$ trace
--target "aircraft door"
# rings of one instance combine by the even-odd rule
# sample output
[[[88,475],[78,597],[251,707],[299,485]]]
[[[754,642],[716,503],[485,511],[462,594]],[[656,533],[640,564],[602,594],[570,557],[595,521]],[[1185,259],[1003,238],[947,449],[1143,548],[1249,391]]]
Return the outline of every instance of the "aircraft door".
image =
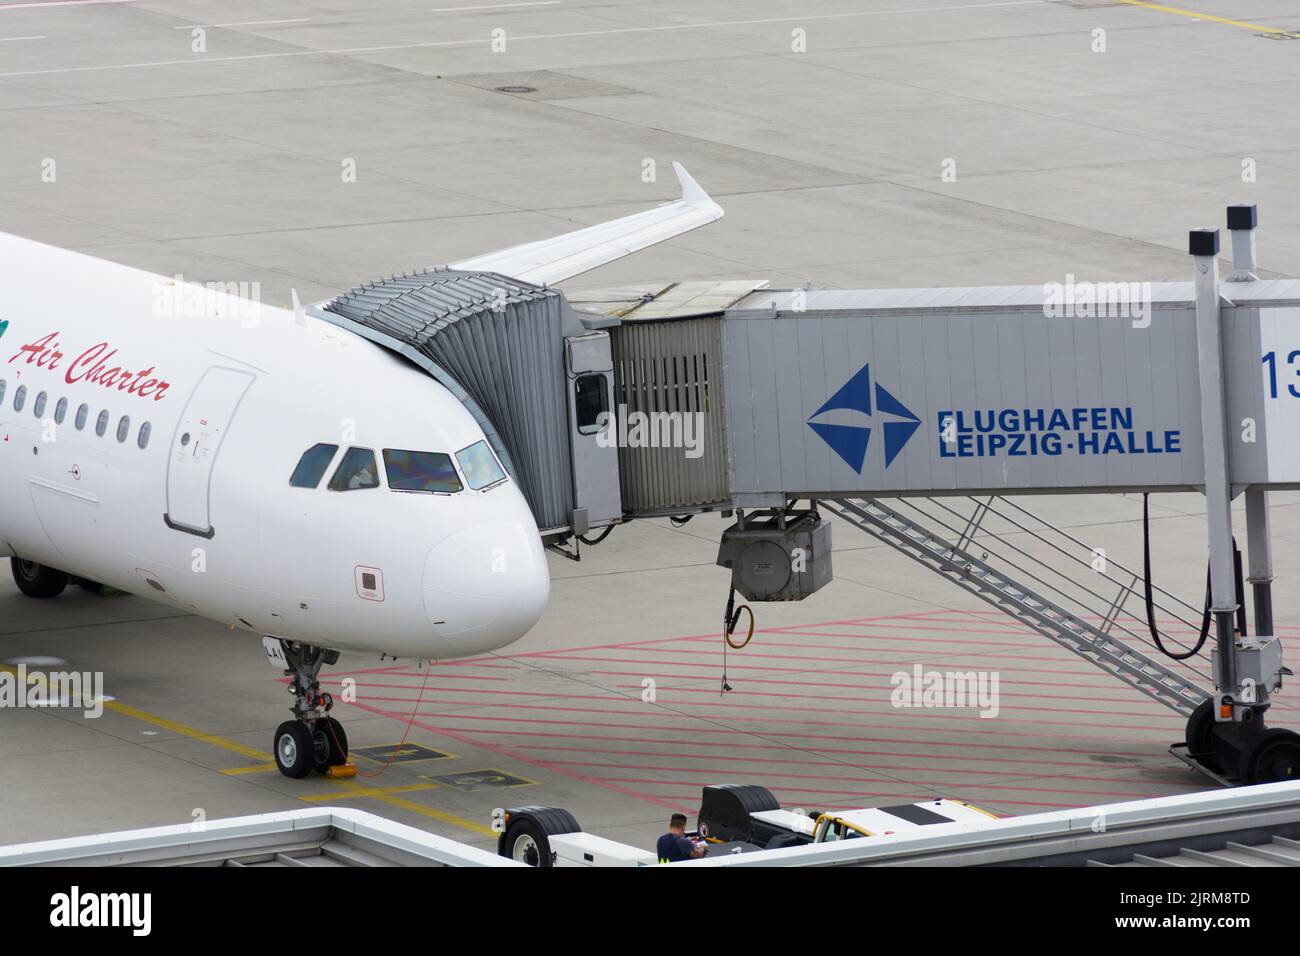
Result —
[[[212,367],[203,375],[187,403],[172,441],[167,474],[167,508],[164,519],[168,527],[209,538],[215,533],[210,520],[210,488],[212,471],[218,453],[237,409],[255,376],[245,371],[222,367]]]

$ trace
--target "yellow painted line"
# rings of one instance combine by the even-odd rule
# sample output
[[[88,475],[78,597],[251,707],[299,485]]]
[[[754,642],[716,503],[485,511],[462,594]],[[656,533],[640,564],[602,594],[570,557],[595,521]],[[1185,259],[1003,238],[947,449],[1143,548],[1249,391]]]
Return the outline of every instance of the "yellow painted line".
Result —
[[[493,837],[499,835],[487,825],[435,808],[422,805],[395,795],[404,792],[426,791],[435,788],[436,784],[424,783],[385,788],[365,787],[351,780],[327,780],[347,792],[340,794],[337,790],[328,794],[297,797],[303,802],[318,803],[345,798],[367,798],[482,835]],[[257,761],[257,765],[221,770],[222,774],[231,775],[262,772],[278,769],[274,763],[267,763],[268,753],[116,701],[105,701],[104,708],[194,740],[209,744]],[[17,675],[16,669],[0,664],[0,670]]]
[[[198,741],[210,744],[257,761],[264,765],[270,757],[268,753],[197,729],[129,706],[116,701],[104,703],[105,708],[121,714]]]
[[[434,784],[410,784],[384,788],[380,787],[359,787],[342,794],[334,792],[301,797],[300,799],[309,802],[327,802],[333,800],[372,797],[379,797],[392,794],[436,789]],[[333,781],[339,783],[344,781]]]
[[[412,785],[408,788],[367,788],[348,780],[328,780],[332,784],[346,791],[351,790],[345,797],[358,796],[374,799],[395,807],[482,835],[493,837],[498,835],[490,826],[393,795],[394,792],[433,789],[431,784]],[[267,753],[114,701],[105,703],[105,707],[122,714],[202,742],[234,752],[258,761],[257,766],[224,771],[230,773],[252,773],[267,769]],[[326,795],[299,796],[300,801],[314,803],[329,801],[324,798],[337,799],[341,795],[336,791]]]
[[[277,771],[279,767],[274,763],[260,764],[244,767],[229,768],[219,771],[225,775],[237,775]]]
[[[1118,2],[1133,6],[1187,17],[1198,20],[1243,28],[1260,33],[1287,35],[1292,35],[1292,31],[1213,15],[1140,0],[1118,0]]]
[[[497,838],[499,834],[489,826],[399,797],[387,795],[373,797],[382,803],[465,829],[488,837]]]

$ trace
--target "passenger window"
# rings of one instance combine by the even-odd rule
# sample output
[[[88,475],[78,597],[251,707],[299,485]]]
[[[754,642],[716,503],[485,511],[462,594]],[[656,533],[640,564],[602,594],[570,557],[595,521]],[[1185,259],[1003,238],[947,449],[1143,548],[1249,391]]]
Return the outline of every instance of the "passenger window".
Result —
[[[456,493],[463,489],[450,456],[446,454],[404,450],[384,449],[383,454],[390,488],[396,491],[442,493]]]
[[[57,402],[54,414],[54,419],[57,424],[62,424],[65,420],[68,407],[68,399],[62,398]]]
[[[129,434],[130,420],[128,416],[122,416],[119,421],[116,433],[117,440],[121,443],[125,441]]]
[[[47,393],[42,390],[37,396],[34,402],[33,409],[35,417],[39,419],[43,416],[47,402]]]
[[[456,456],[469,487],[475,490],[480,490],[505,479],[506,476],[486,441],[481,440],[458,452]]]
[[[7,385],[6,380],[0,378],[0,403],[3,403],[3,401]]]
[[[601,429],[598,421],[600,414],[609,411],[606,383],[606,377],[601,373],[577,377],[575,384],[575,405],[578,433],[584,435],[592,435]]]
[[[75,418],[75,428],[79,431],[83,429],[86,423],[88,415],[88,405],[83,403],[78,408]]]
[[[319,443],[304,452],[290,478],[290,486],[312,489],[316,488],[338,449],[338,445]]]
[[[138,447],[143,450],[147,447],[151,434],[151,422],[145,422],[140,427],[137,439]]]
[[[102,410],[97,419],[95,429],[96,436],[102,437],[106,431],[110,416],[108,410]]]
[[[14,396],[14,408],[15,412],[21,411],[25,404],[26,393],[27,391],[26,386],[19,386],[16,390]]]
[[[380,483],[377,472],[377,464],[372,450],[353,447],[346,452],[328,485],[330,491],[345,491],[379,487]]]

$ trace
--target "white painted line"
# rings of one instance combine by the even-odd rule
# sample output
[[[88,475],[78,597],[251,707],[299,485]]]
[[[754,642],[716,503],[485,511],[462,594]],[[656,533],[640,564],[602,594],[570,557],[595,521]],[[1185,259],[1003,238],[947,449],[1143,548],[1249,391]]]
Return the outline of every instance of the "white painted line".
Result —
[[[879,11],[862,11],[847,13],[802,16],[626,28],[553,34],[509,36],[510,42],[587,37],[734,26],[856,18],[862,17],[930,13],[1036,5],[1041,5],[1048,0],[1004,0],[998,2]],[[487,37],[468,40],[453,40],[365,47],[310,50],[219,57],[197,56],[186,59],[23,71],[0,73],[0,78],[102,71],[182,65],[207,64],[250,60],[391,52],[409,50],[487,45],[490,41]],[[93,0],[57,0],[57,2],[93,2]],[[104,2],[129,2],[129,0],[104,0]]]
[[[254,21],[210,24],[197,24],[172,27],[176,30],[188,30],[202,28],[227,28],[231,27],[265,25],[309,22],[312,18],[295,18],[289,19]]]
[[[39,40],[48,38],[44,35],[39,35],[37,36],[7,37],[0,37],[0,42],[12,42],[28,40]]]
[[[453,12],[487,10],[494,9],[528,7],[559,4],[562,0],[533,0],[533,2],[526,2],[504,3],[446,8],[435,8],[429,12]]]

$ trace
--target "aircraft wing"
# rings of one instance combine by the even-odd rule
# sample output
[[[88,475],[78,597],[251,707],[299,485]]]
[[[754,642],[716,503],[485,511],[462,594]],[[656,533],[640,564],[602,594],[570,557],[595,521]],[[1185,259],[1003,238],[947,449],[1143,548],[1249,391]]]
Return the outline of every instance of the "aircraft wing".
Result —
[[[642,212],[547,239],[528,243],[449,264],[453,269],[489,271],[537,284],[557,283],[722,218],[724,210],[707,195],[679,162],[672,164],[682,188],[681,198]]]

